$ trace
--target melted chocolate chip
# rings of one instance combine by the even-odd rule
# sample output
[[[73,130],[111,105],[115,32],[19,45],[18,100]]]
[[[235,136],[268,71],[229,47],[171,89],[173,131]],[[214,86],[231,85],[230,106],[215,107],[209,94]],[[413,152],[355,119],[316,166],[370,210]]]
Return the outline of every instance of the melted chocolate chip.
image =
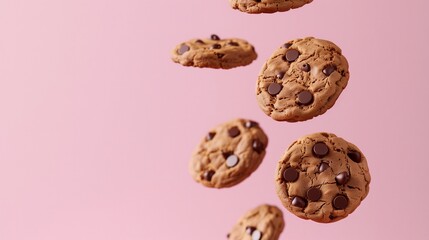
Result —
[[[233,138],[238,136],[239,134],[240,136],[240,129],[239,131],[238,127],[235,126],[231,128],[228,130],[228,135]]]
[[[298,50],[292,49],[288,49],[284,57],[288,62],[292,62],[296,60],[296,58],[297,60],[300,54]]]
[[[317,142],[313,147],[313,149],[312,150],[314,155],[318,157],[322,157],[326,156],[329,152],[329,149],[325,143],[321,142]]]
[[[226,163],[227,167],[231,167],[229,168],[236,166],[238,164],[239,160],[238,156],[237,156],[233,154],[229,155],[226,159]]]
[[[293,197],[292,201],[292,205],[300,208],[305,208],[307,205],[307,201],[303,198],[298,196],[294,196],[296,197]]]
[[[252,240],[261,240],[262,238],[262,233],[258,230],[254,230],[252,234]]]
[[[220,49],[222,46],[221,45],[216,43],[217,44],[213,44],[211,47],[211,49]]]
[[[311,69],[310,65],[306,63],[305,62],[302,66],[301,64],[301,70],[305,72],[309,72]]]
[[[287,49],[288,48],[292,46],[292,43],[286,43],[282,46]]]
[[[283,72],[280,72],[275,76],[279,79],[283,79],[283,78],[285,74],[285,72],[281,71]]]
[[[283,179],[287,182],[295,182],[299,177],[299,172],[295,169],[291,167],[287,168],[283,173]]]
[[[245,230],[248,235],[252,235],[252,234],[256,229],[256,228],[251,226],[247,226]]]
[[[212,34],[211,37],[212,40],[220,40],[219,36],[215,34]]]
[[[190,47],[188,45],[184,44],[181,45],[181,46],[177,51],[178,54],[181,55],[190,50]]]
[[[231,41],[231,42],[228,43],[228,45],[233,46],[239,46],[239,43]]]
[[[353,151],[351,151],[347,154],[349,158],[353,161],[357,163],[360,163],[362,160],[360,152],[352,150]]]
[[[311,201],[317,201],[322,197],[322,193],[320,189],[316,187],[313,187],[307,190],[307,199]]]
[[[212,178],[215,173],[215,171],[211,170],[204,172],[203,177],[206,181],[211,181]]]
[[[250,128],[255,127],[259,125],[257,122],[249,120],[250,121],[246,121],[244,125],[246,128]]]
[[[209,141],[213,139],[216,134],[215,132],[209,132],[206,137],[206,140]]]
[[[281,84],[277,83],[273,82],[275,83],[271,83],[268,87],[268,93],[273,96],[277,95],[282,90],[283,86]]]
[[[319,170],[319,173],[323,172],[329,168],[329,164],[328,164],[324,162],[322,162],[319,167],[318,172]]]
[[[348,172],[342,172],[338,174],[335,178],[336,181],[338,185],[345,185],[350,179],[350,174],[349,176]]]
[[[322,72],[327,76],[331,75],[336,69],[336,67],[332,65],[329,65],[325,67]]]
[[[260,153],[258,154],[262,153],[265,148],[263,143],[256,139],[255,139],[252,144],[252,148],[258,153]]]
[[[231,237],[230,236],[229,232],[227,235],[227,238]]]
[[[347,197],[343,195],[338,195],[333,199],[332,203],[335,209],[340,210],[341,210],[345,209],[348,205],[349,202]]]
[[[201,44],[205,44],[203,43],[205,42],[200,39],[199,39],[194,42]]]
[[[306,90],[304,90],[299,93],[297,97],[298,101],[299,104],[304,105],[306,106],[311,104],[312,102],[313,104],[313,95],[310,91]]]

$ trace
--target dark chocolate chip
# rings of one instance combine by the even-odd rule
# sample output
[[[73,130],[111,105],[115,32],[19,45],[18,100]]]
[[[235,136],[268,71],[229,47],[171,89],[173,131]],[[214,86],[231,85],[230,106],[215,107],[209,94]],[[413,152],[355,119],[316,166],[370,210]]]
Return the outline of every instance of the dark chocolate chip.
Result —
[[[353,151],[351,151],[347,154],[349,158],[353,161],[357,163],[360,163],[362,159],[361,158],[361,153],[357,151],[351,150]]]
[[[281,71],[283,72],[279,72],[276,76],[278,79],[282,79],[284,77],[285,73],[286,72]]]
[[[318,171],[319,169],[319,173],[323,172],[329,168],[329,165],[327,163],[323,162],[320,164]]]
[[[238,164],[239,160],[238,156],[237,156],[233,154],[229,155],[226,159],[226,163],[227,167],[231,167],[229,168],[236,166]]]
[[[298,50],[294,49],[290,49],[289,51],[288,49],[285,55],[285,58],[288,62],[292,62],[296,60],[299,56],[300,54]]]
[[[301,64],[301,70],[305,72],[309,72],[311,69],[310,65],[306,63],[305,62],[302,66]]]
[[[212,34],[211,37],[212,40],[220,40],[219,36],[215,34]]]
[[[299,177],[299,172],[295,169],[291,167],[287,168],[283,173],[283,179],[287,182],[295,182]]]
[[[252,235],[252,234],[256,229],[256,228],[251,226],[247,226],[246,228],[246,232],[248,235]]]
[[[268,93],[273,96],[277,95],[282,90],[283,86],[281,84],[277,83],[273,82],[275,83],[271,83],[268,87]]]
[[[204,172],[203,177],[206,181],[211,181],[212,178],[215,173],[215,171],[211,170]]]
[[[296,197],[293,197],[292,201],[292,205],[300,208],[305,208],[307,205],[307,201],[303,198],[298,196],[294,196]]]
[[[228,232],[227,237],[229,240],[230,235]]]
[[[255,127],[259,125],[257,122],[249,120],[250,121],[246,121],[244,126],[247,128],[250,128]]]
[[[258,230],[254,230],[252,234],[252,240],[261,240],[262,238],[262,233]]]
[[[350,180],[350,176],[348,172],[342,172],[338,174],[335,178],[336,181],[338,185],[344,185]]]
[[[309,104],[313,103],[313,95],[310,91],[306,90],[302,91],[298,94],[298,100],[299,104],[304,105],[311,105]]]
[[[336,67],[332,65],[327,65],[329,66],[325,66],[324,70],[323,68],[323,73],[327,76],[331,75],[336,69]]]
[[[337,195],[333,200],[332,205],[333,203],[334,208],[338,210],[342,210],[346,208],[347,207],[349,202],[347,197],[343,195]]]
[[[222,46],[221,45],[216,43],[217,44],[213,44],[211,47],[211,49],[220,49]]]
[[[238,136],[239,134],[240,136],[240,129],[239,131],[238,127],[235,126],[229,129],[228,130],[228,135],[233,138]]]
[[[203,43],[205,42],[200,39],[199,39],[194,42],[201,44],[205,44]]]
[[[209,132],[206,137],[206,140],[209,141],[213,139],[216,134],[215,132]]]
[[[316,187],[313,187],[307,190],[307,199],[311,201],[317,201],[322,197],[322,193],[320,189]]]
[[[188,45],[184,44],[181,45],[181,46],[177,51],[178,54],[181,55],[190,50],[190,47]]]
[[[286,43],[282,46],[287,49],[288,48],[292,46],[292,43]]]
[[[252,144],[252,148],[258,153],[260,153],[258,154],[262,153],[265,148],[263,143],[260,141],[256,139],[255,139]]]
[[[253,0],[256,2],[261,2],[261,0]]]
[[[329,149],[325,143],[321,142],[317,142],[313,147],[313,149],[312,150],[314,155],[318,157],[322,157],[326,156],[329,152]]]
[[[239,43],[231,41],[231,42],[228,43],[228,45],[233,46],[239,46]]]

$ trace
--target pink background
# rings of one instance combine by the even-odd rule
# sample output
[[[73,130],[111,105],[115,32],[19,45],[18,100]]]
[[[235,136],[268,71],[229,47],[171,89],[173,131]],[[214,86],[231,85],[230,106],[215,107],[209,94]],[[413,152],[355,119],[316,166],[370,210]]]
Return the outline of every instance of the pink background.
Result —
[[[0,0],[0,240],[105,240],[176,239],[213,240],[226,239],[226,234],[243,213],[261,203],[280,204],[274,190],[273,178],[276,162],[289,144],[302,135],[318,131],[332,132],[358,145],[367,156],[373,180],[369,196],[355,212],[344,220],[333,224],[320,224],[300,219],[284,210],[287,226],[280,239],[427,239],[428,189],[426,172],[429,167],[429,150],[427,140],[429,133],[429,82],[427,78],[429,49],[427,1],[372,0],[352,1],[337,0],[317,1],[298,10],[268,15],[249,15],[230,9],[227,0],[213,1],[65,0]],[[254,92],[256,78],[262,65],[275,49],[287,40],[309,35],[332,40],[340,46],[350,63],[351,79],[336,105],[325,114],[310,121],[292,124],[272,121],[258,109]],[[205,188],[193,182],[187,171],[188,160],[195,146],[211,127],[235,117],[251,118],[260,122],[270,138],[267,156],[258,170],[243,183],[230,189],[217,190]],[[257,60],[249,66],[230,70],[219,70],[186,68],[171,62],[169,53],[176,44],[194,37],[204,38],[214,33],[224,37],[241,37],[254,44],[259,55]]]

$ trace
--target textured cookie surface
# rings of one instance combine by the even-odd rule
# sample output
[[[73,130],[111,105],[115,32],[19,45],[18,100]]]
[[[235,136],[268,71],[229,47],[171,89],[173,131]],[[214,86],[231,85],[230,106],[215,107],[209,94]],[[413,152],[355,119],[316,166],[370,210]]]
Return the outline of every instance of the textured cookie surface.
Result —
[[[193,39],[182,43],[176,46],[172,53],[172,60],[175,62],[185,66],[191,66],[198,67],[230,69],[235,67],[248,65],[258,57],[253,46],[246,41],[238,38],[225,39],[221,39],[216,35],[212,35],[210,39]]]
[[[208,187],[219,188],[230,187],[239,183],[251,175],[258,167],[262,161],[266,153],[265,149],[268,143],[268,139],[266,135],[256,122],[243,119],[236,119],[231,121],[224,123],[209,131],[203,139],[195,151],[190,162],[189,167],[190,172],[194,180]]]
[[[274,206],[265,204],[257,207],[251,210],[244,215],[240,219],[232,229],[227,236],[229,240],[277,240],[284,228],[285,224],[282,213],[280,209]]]
[[[266,114],[276,120],[294,122],[307,120],[324,113],[332,107],[343,90],[347,85],[349,77],[348,63],[346,59],[342,54],[341,49],[333,43],[329,41],[309,37],[309,38],[293,40],[285,44],[275,51],[268,61],[264,65],[258,77],[256,93],[259,106]]]
[[[354,145],[341,138],[333,134],[325,133],[317,133],[305,136],[294,142],[285,153],[278,163],[275,180],[276,182],[277,193],[284,206],[292,213],[302,218],[324,223],[334,222],[346,217],[356,209],[367,195],[369,191],[369,186],[371,179],[366,159],[362,152]]]
[[[230,0],[230,5],[231,3],[232,8],[248,13],[267,13],[282,12],[301,7],[307,4],[312,2],[314,0]]]

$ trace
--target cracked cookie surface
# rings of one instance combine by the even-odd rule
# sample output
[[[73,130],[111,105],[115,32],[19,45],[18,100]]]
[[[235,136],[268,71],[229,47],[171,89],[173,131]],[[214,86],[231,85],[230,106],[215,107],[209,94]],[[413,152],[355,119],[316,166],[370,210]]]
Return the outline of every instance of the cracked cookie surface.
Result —
[[[220,39],[217,35],[213,35],[208,39],[193,39],[182,43],[176,46],[172,53],[172,60],[175,62],[185,66],[191,66],[204,68],[227,69],[241,66],[245,66],[251,63],[257,58],[257,54],[254,48],[251,44],[244,40],[236,38],[224,39]]]
[[[264,65],[258,77],[256,92],[257,96],[257,101],[261,109],[269,116],[278,121],[283,121],[294,122],[307,120],[322,114],[332,107],[347,84],[349,79],[348,63],[340,48],[330,41],[309,37],[302,39],[297,39],[286,43],[274,52],[270,58]]]
[[[280,235],[284,228],[285,224],[282,211],[275,206],[264,204],[249,211],[243,216],[240,219],[232,229],[227,236],[228,240],[278,240]]]
[[[325,133],[315,133],[303,137],[294,142],[283,155],[278,164],[275,177],[277,193],[282,203],[290,212],[303,219],[309,219],[317,222],[328,223],[337,221],[346,217],[354,211],[366,197],[369,191],[369,186],[371,179],[366,159],[362,152],[354,145],[339,137],[333,134]]]
[[[235,119],[224,123],[210,130],[200,143],[193,154],[189,166],[189,170],[191,175],[195,181],[202,184],[207,187],[216,188],[223,188],[233,186],[241,182],[251,175],[258,167],[265,156],[268,138],[257,122],[245,119]]]
[[[264,13],[284,12],[293,9],[301,7],[307,4],[312,2],[314,0],[230,0],[230,4],[232,8],[244,12],[253,14]]]

